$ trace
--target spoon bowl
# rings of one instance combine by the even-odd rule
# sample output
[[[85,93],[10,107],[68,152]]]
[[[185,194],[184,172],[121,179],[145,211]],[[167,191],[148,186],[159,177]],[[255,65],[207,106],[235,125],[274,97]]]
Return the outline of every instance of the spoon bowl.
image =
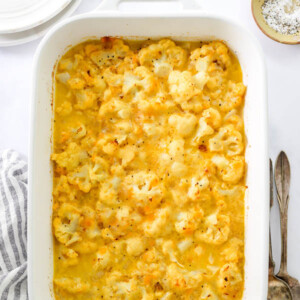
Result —
[[[300,44],[300,32],[294,35],[284,34],[282,34],[276,31],[268,25],[263,15],[262,11],[262,7],[265,1],[266,0],[252,0],[252,5],[251,3],[252,10],[252,14],[255,21],[258,26],[263,33],[275,41],[286,44]]]
[[[271,231],[269,231],[269,274],[268,291],[268,295],[267,300],[293,300],[291,292],[289,287],[285,282],[274,275],[274,266],[275,266],[272,253],[271,235]],[[273,205],[273,196],[274,192],[273,187],[273,167],[271,158],[269,162],[270,164],[269,174],[270,176],[270,212]]]
[[[282,280],[273,275],[269,275],[268,291],[268,295],[267,300],[292,300],[292,296],[289,288],[287,284]]]
[[[289,285],[294,300],[300,299],[300,285],[299,281],[288,274],[287,267],[287,239],[288,229],[287,231],[288,214],[289,194],[291,173],[290,168],[290,164],[287,156],[285,152],[281,151],[276,161],[275,172],[275,179],[277,195],[280,210],[281,238],[282,243],[281,252],[281,262],[280,269],[276,277],[277,277],[283,280]]]

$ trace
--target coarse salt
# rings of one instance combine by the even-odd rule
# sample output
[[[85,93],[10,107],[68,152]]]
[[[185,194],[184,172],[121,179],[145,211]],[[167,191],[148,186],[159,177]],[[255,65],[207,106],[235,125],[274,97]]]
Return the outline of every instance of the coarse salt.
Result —
[[[265,1],[262,7],[262,12],[265,19],[268,25],[272,28],[278,32],[282,34],[288,34],[292,35],[297,34],[300,28],[300,0],[265,0]]]

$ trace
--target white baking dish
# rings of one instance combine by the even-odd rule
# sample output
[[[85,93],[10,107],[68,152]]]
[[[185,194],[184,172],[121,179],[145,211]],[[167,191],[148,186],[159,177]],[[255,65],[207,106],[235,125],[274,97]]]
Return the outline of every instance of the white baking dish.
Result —
[[[142,13],[137,14],[114,11],[96,12],[91,14],[74,17],[61,23],[52,29],[45,37],[39,47],[35,58],[32,101],[31,132],[31,144],[29,162],[29,191],[28,254],[29,258],[28,267],[29,296],[31,300],[45,300],[52,299],[52,275],[53,271],[52,248],[51,219],[52,204],[51,200],[52,180],[51,166],[49,158],[51,151],[52,85],[52,73],[56,62],[69,46],[77,44],[88,38],[94,37],[111,36],[134,37],[141,39],[147,37],[170,37],[176,40],[205,40],[220,39],[225,41],[237,55],[241,64],[244,76],[244,81],[248,88],[246,97],[245,112],[245,125],[248,142],[246,153],[246,158],[248,165],[246,205],[245,236],[246,241],[245,252],[245,283],[244,300],[265,300],[267,295],[268,237],[269,204],[268,173],[268,152],[266,86],[265,68],[261,50],[256,41],[245,29],[231,21],[221,17],[193,10],[176,13],[157,13],[153,15]],[[120,0],[109,0],[115,3]]]

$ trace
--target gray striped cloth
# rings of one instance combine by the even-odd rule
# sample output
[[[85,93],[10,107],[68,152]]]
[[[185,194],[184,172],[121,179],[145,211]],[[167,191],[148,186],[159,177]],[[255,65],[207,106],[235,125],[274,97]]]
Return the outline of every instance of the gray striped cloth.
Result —
[[[27,241],[27,163],[20,157],[18,153],[11,150],[0,151],[0,300],[28,299],[27,290],[27,251],[26,247]]]

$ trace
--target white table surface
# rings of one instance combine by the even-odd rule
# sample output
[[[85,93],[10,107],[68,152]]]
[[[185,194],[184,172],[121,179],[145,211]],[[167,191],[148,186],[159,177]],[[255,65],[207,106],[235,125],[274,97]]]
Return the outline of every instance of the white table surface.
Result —
[[[292,171],[289,213],[288,260],[288,269],[290,274],[300,279],[300,153],[300,45],[294,46],[279,44],[264,36],[257,27],[252,18],[250,0],[198,0],[207,8],[237,19],[253,32],[261,44],[265,54],[268,74],[269,132],[270,156],[274,161],[280,150],[286,151],[290,160]],[[6,48],[0,48],[0,149],[7,148],[12,148],[20,152],[26,157],[28,153],[29,121],[29,109],[33,55],[40,41],[38,40],[27,44]],[[273,250],[276,265],[276,271],[279,267],[280,255],[279,214],[276,200],[271,215]],[[90,11],[99,5],[100,0],[83,0],[76,14]]]

